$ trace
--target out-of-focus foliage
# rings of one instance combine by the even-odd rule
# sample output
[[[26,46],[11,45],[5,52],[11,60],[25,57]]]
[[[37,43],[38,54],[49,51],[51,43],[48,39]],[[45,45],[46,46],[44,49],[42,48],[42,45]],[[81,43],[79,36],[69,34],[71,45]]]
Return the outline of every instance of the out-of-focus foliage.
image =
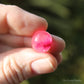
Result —
[[[59,65],[57,70],[53,73],[48,74],[39,76],[29,79],[29,83],[21,83],[24,84],[84,84],[84,0],[0,0],[2,2],[0,3],[11,4],[18,5],[20,7],[30,12],[34,13],[47,19],[49,25],[48,30],[51,33],[61,37],[66,41],[66,47],[62,54],[63,54],[63,62]]]
[[[21,83],[19,84],[28,84],[30,83],[26,80]]]

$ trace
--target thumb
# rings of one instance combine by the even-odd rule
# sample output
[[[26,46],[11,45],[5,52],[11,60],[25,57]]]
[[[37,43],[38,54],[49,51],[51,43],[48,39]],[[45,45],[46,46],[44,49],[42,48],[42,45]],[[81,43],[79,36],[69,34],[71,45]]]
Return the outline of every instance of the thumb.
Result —
[[[55,58],[55,57],[48,53],[38,53],[33,50],[34,49],[28,48],[18,48],[20,49],[16,49],[2,54],[0,54],[0,84],[18,84],[22,81],[31,77],[34,76],[41,74],[53,72],[56,68],[57,66],[57,62]]]

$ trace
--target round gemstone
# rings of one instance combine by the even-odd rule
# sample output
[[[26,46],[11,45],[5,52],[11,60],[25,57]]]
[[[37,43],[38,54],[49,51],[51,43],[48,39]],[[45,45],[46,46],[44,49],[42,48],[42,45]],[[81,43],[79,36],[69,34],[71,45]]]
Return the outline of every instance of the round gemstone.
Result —
[[[34,49],[39,52],[48,52],[51,47],[52,41],[52,37],[48,32],[44,31],[38,31],[33,35],[32,40],[32,45],[33,49]]]

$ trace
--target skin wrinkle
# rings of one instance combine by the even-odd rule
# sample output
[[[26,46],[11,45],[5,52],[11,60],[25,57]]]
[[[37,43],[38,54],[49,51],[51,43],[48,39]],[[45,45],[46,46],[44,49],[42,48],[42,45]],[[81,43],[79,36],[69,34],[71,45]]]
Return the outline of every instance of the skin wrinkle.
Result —
[[[12,79],[15,82],[15,84],[19,84],[19,78],[18,79],[17,73],[14,68],[11,66],[11,63],[9,64],[10,70],[11,70],[12,74],[11,74],[11,77]],[[10,61],[11,62],[11,61]],[[15,78],[15,79],[14,78]]]
[[[14,61],[15,63],[19,70],[20,70],[21,74],[19,74],[23,76],[20,76],[22,77],[22,80],[20,77],[19,79],[20,75],[19,77],[18,75],[19,80],[20,82],[24,80],[25,80],[25,78],[23,74],[22,70],[16,62],[14,59]]]
[[[22,70],[17,63],[16,64],[15,58],[11,58],[11,63],[13,63],[15,67],[13,67],[14,71],[16,72],[17,78],[19,82],[23,81],[25,79],[23,75]],[[20,73],[17,72],[18,70],[19,72]]]
[[[10,63],[8,62],[10,62],[8,57],[4,59],[3,62],[3,71],[9,83],[10,84],[15,84],[13,80],[12,79],[11,75],[10,74],[10,66],[9,68]]]
[[[3,66],[3,62],[2,65],[2,71],[5,78],[4,80],[8,81],[7,82],[7,84],[10,84],[5,74]]]
[[[14,84],[16,84],[12,77],[11,73],[10,72],[12,71],[10,65],[10,61],[9,59],[9,63],[8,67],[9,65],[9,70],[10,78],[12,79],[13,83]]]

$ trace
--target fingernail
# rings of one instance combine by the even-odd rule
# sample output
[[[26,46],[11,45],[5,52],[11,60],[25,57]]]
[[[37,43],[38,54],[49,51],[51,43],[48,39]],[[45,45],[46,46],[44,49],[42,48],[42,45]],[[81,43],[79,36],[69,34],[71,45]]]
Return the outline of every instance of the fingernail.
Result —
[[[39,74],[50,73],[48,72],[53,72],[55,69],[54,65],[52,64],[48,58],[46,59],[41,59],[36,61],[31,64],[32,69],[35,73]]]

